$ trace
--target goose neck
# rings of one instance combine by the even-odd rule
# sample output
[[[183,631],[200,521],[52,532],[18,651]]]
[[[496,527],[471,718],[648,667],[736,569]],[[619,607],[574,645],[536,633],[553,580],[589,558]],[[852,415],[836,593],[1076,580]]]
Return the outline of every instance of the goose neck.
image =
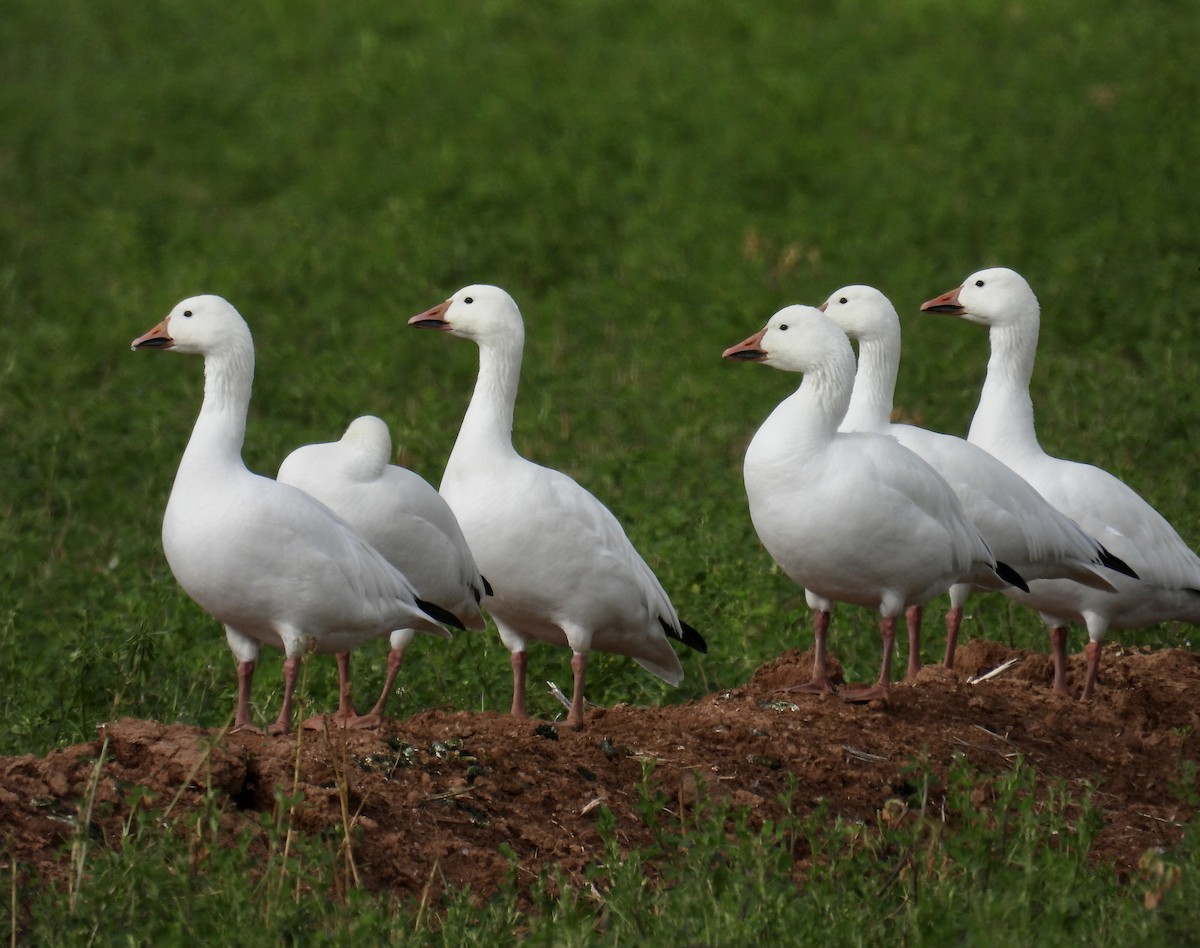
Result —
[[[777,406],[759,431],[765,436],[758,448],[765,454],[773,454],[787,463],[818,452],[834,438],[848,407],[853,376],[853,361],[848,372],[843,373],[844,378],[824,367],[808,372],[797,390]]]
[[[858,360],[852,394],[840,429],[848,431],[882,431],[890,424],[894,393],[898,370],[900,348],[898,334],[893,338],[877,335],[860,337]]]
[[[205,379],[203,403],[182,461],[180,472],[216,466],[242,465],[241,455],[254,372],[254,356],[252,345],[208,354],[205,359]]]
[[[1038,338],[1038,323],[1035,319],[1020,324],[992,327],[990,331],[991,353],[979,403],[970,428],[969,439],[1002,459],[1040,451],[1036,436],[1030,388]]]
[[[469,445],[473,450],[484,449],[512,450],[512,433],[514,410],[522,360],[523,336],[479,341],[480,358],[478,379],[464,418],[455,450]]]

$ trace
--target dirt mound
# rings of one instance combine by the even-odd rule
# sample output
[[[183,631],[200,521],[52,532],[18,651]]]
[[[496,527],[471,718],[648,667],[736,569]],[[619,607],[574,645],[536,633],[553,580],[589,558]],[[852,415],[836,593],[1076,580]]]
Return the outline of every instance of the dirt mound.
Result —
[[[554,864],[575,879],[603,854],[597,820],[603,806],[614,814],[617,838],[628,848],[650,843],[638,792],[647,762],[671,812],[689,805],[698,791],[749,808],[755,820],[782,816],[781,797],[795,779],[793,806],[803,812],[824,802],[845,818],[869,820],[902,791],[913,760],[944,776],[952,760],[964,756],[983,772],[1002,772],[1021,756],[1046,780],[1063,780],[1080,796],[1085,782],[1099,787],[1093,799],[1104,815],[1095,857],[1130,871],[1149,847],[1171,845],[1196,813],[1196,792],[1180,793],[1181,763],[1200,759],[1200,657],[1184,651],[1105,650],[1097,696],[1087,705],[1057,698],[1048,692],[1049,662],[1042,656],[975,641],[960,648],[955,672],[928,666],[915,687],[896,686],[889,705],[848,706],[834,696],[781,695],[778,687],[807,680],[811,658],[791,651],[759,670],[748,684],[683,705],[655,708],[620,706],[593,712],[583,733],[490,713],[425,712],[377,731],[304,735],[297,758],[297,738],[272,738],[127,719],[101,726],[97,740],[48,754],[0,759],[0,834],[10,855],[34,874],[64,876],[70,843],[94,779],[90,834],[116,847],[133,807],[150,805],[180,816],[199,806],[211,788],[222,802],[222,828],[230,834],[262,832],[263,818],[277,807],[276,789],[304,794],[294,820],[303,831],[339,833],[344,804],[359,828],[354,859],[364,886],[419,899],[450,883],[486,896],[512,871],[502,843],[516,853],[518,882],[527,882]],[[1007,671],[979,683],[969,681],[1013,658]]]

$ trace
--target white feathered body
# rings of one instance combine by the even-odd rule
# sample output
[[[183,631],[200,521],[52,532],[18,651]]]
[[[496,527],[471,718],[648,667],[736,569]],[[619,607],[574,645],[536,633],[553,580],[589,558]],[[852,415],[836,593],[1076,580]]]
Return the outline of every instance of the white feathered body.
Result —
[[[1092,465],[1043,455],[1025,460],[1014,458],[1015,470],[1033,484],[1051,504],[1070,516],[1139,574],[1137,579],[1109,571],[1108,577],[1117,592],[1110,593],[1059,580],[1031,581],[1029,594],[1014,590],[1014,599],[1042,612],[1051,624],[1059,624],[1059,620],[1086,623],[1090,630],[1101,615],[1105,626],[1120,629],[1138,628],[1173,620],[1200,624],[1200,559],[1185,543],[1168,521],[1130,487],[1108,472]]]
[[[340,441],[305,445],[294,450],[282,463],[277,480],[302,490],[331,508],[404,574],[420,598],[450,611],[469,629],[481,630],[487,624],[479,606],[485,587],[468,544],[453,513],[443,497],[424,478],[409,469],[389,463],[391,440],[384,422],[370,415],[355,420]]]
[[[827,315],[859,344],[858,364],[850,404],[840,430],[886,433],[931,465],[949,484],[967,515],[984,539],[993,555],[1025,578],[1069,578],[1110,592],[1112,570],[1101,568],[1104,551],[1095,539],[1048,502],[1030,483],[986,451],[964,439],[912,425],[892,423],[891,416],[901,349],[900,323],[894,307],[882,293],[873,287],[854,285],[835,290],[822,306]],[[1007,588],[1009,595],[1021,594],[1015,586]]]
[[[1036,298],[1023,278],[1007,268],[994,268],[974,274],[957,290],[926,304],[928,308],[952,297],[961,317],[990,326],[991,353],[986,377],[968,437],[1028,481],[1043,497],[1132,568],[1139,579],[1107,573],[1117,591],[1111,594],[1059,580],[1040,580],[1030,584],[1029,594],[1013,594],[1040,612],[1050,626],[1072,621],[1086,623],[1092,640],[1102,639],[1108,627],[1131,628],[1172,620],[1200,623],[1200,560],[1164,517],[1123,481],[1093,465],[1056,458],[1045,453],[1037,439],[1030,388],[1040,326],[1040,312]]]
[[[967,521],[952,491],[930,467],[896,442],[878,434],[838,433],[814,443],[802,437],[804,393],[802,389],[779,405],[755,435],[746,453],[744,474],[752,521],[765,548],[791,579],[825,599],[881,608],[889,615],[946,592],[950,585],[968,576],[994,588],[1003,584],[989,566],[992,558],[980,537]]]
[[[164,515],[162,538],[169,566],[182,587],[199,605],[225,625],[229,644],[240,662],[255,660],[259,642],[283,648],[289,658],[307,651],[344,652],[402,625],[445,636],[449,633],[417,607],[412,586],[378,551],[328,508],[300,490],[250,472],[240,458],[254,369],[254,348],[248,328],[235,309],[218,297],[202,297],[182,302],[162,324],[163,332],[175,332],[173,349],[205,355],[205,392],[201,410],[182,458]]]
[[[480,569],[494,590],[487,605],[507,648],[514,652],[524,651],[526,639],[567,646],[577,653],[599,650],[628,656],[665,681],[678,685],[684,672],[662,626],[679,631],[682,623],[660,583],[629,540],[616,518],[603,504],[566,474],[528,461],[512,445],[512,424],[524,344],[524,324],[514,301],[498,287],[468,287],[452,296],[445,315],[452,332],[474,340],[481,350],[478,379],[439,489],[455,514]]]
[[[522,639],[534,639],[584,652],[593,649],[629,656],[666,681],[676,685],[683,679],[683,669],[658,620],[660,616],[675,627],[680,622],[668,597],[611,512],[566,474],[532,463],[513,452],[506,457],[469,460],[456,447],[441,486],[494,590],[488,606],[509,649],[520,648]]]

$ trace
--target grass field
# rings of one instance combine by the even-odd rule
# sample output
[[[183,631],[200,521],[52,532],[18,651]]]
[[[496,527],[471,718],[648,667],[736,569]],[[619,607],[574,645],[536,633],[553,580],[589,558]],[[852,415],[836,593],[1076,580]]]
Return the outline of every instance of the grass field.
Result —
[[[843,283],[871,282],[894,299],[906,329],[897,407],[934,429],[965,433],[987,358],[984,331],[916,309],[981,266],[1009,265],[1028,277],[1044,306],[1034,397],[1043,444],[1058,455],[1098,462],[1135,485],[1193,544],[1200,543],[1200,503],[1193,491],[1200,369],[1195,341],[1200,277],[1196,43],[1200,10],[1186,3],[846,2],[819,5],[556,2],[289,4],[10,0],[0,50],[0,514],[0,753],[37,753],[90,736],[97,722],[123,714],[220,726],[232,709],[234,669],[219,629],[175,585],[158,544],[162,510],[201,396],[200,361],[127,350],[183,296],[218,292],[237,306],[255,330],[259,365],[244,458],[267,475],[296,444],[334,439],[360,413],[386,418],[407,464],[437,483],[475,377],[475,347],[408,331],[403,321],[470,282],[502,284],[522,305],[529,335],[514,439],[525,456],[568,471],[610,505],[711,652],[685,659],[688,678],[675,692],[624,660],[598,658],[588,679],[594,701],[675,702],[744,680],[758,664],[811,639],[803,597],[761,551],[747,517],[739,464],[749,435],[798,379],[718,358],[786,302],[818,302]],[[491,635],[414,645],[400,708],[506,708],[509,666],[500,643]],[[997,597],[977,601],[966,634],[1043,647],[1041,623]],[[844,608],[835,620],[834,647],[856,675],[871,676],[878,656],[873,616]],[[261,662],[255,697],[262,718],[278,707],[278,657]],[[333,663],[309,663],[309,696],[320,707],[334,701]],[[1180,644],[1189,628],[1113,633],[1119,641]],[[535,674],[567,680],[566,652],[534,652]],[[383,679],[382,645],[359,678],[368,693]],[[928,655],[941,654],[935,623],[929,623]]]

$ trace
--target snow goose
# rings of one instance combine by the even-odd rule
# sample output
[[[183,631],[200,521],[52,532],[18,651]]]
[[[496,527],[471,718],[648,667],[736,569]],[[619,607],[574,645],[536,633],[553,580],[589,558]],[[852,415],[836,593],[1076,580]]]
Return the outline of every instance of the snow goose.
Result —
[[[478,605],[489,586],[481,576],[454,515],[440,494],[416,472],[389,463],[393,444],[385,421],[369,415],[354,419],[339,441],[304,445],[291,452],[281,465],[276,480],[298,488],[319,500],[347,522],[407,578],[422,599],[436,603],[452,612],[466,629],[481,630],[487,625]],[[386,680],[375,706],[365,715],[356,714],[349,695],[348,654],[339,655],[340,705],[333,722],[362,728],[380,725],[405,652],[414,635],[414,629],[398,629],[391,632]]]
[[[1036,580],[1022,601],[1039,610],[1050,629],[1054,660],[1054,691],[1068,696],[1065,671],[1067,623],[1082,622],[1088,630],[1086,674],[1080,698],[1091,697],[1098,674],[1101,644],[1109,628],[1135,628],[1171,620],[1200,623],[1200,558],[1185,544],[1171,525],[1129,486],[1100,468],[1047,455],[1037,441],[1030,388],[1040,325],[1040,306],[1027,281],[1009,268],[989,268],[970,275],[960,286],[923,304],[922,311],[949,314],[989,327],[991,352],[981,396],[969,430],[968,440],[988,451],[1030,482],[1046,499],[1133,568],[1140,580],[1111,573],[1115,594],[1060,580]]]
[[[853,285],[836,290],[819,308],[858,344],[858,366],[849,407],[839,430],[876,432],[890,435],[930,464],[950,484],[965,512],[997,559],[1011,566],[1027,581],[1034,578],[1067,578],[1110,593],[1115,587],[1105,578],[1103,567],[1110,567],[1130,575],[1129,568],[1043,498],[1027,481],[981,448],[961,438],[906,424],[894,424],[890,421],[901,348],[901,333],[898,315],[885,295],[871,286]],[[958,632],[970,585],[959,583],[950,588],[950,608],[946,615],[947,641],[944,664],[952,668]]]
[[[888,436],[837,431],[850,401],[855,371],[854,354],[847,336],[815,307],[793,305],[776,312],[761,331],[724,352],[724,358],[753,361],[805,375],[797,391],[779,404],[758,430],[745,453],[744,477],[752,522],[765,548],[782,569],[805,589],[809,604],[820,608],[814,618],[815,654],[813,677],[803,690],[829,690],[825,639],[831,602],[841,601],[880,609],[884,657],[876,686],[842,692],[852,701],[888,700],[896,617],[904,610],[943,593],[955,582],[966,581],[997,588],[1021,578],[995,560],[944,480],[924,461]]]
[[[254,370],[254,347],[249,327],[232,305],[218,296],[198,296],[181,301],[155,328],[133,340],[132,349],[165,349],[204,356],[205,378],[203,404],[183,455],[167,504],[162,529],[163,548],[174,576],[191,598],[224,625],[229,645],[237,661],[238,689],[234,729],[254,729],[248,706],[255,663],[262,643],[284,649],[284,697],[278,719],[267,729],[274,735],[289,731],[299,662],[306,651],[347,652],[369,639],[406,626],[447,637],[441,623],[458,626],[453,614],[417,598],[405,577],[340,518],[304,492],[248,471],[241,456]]]
[[[578,729],[584,722],[584,687],[589,651],[598,650],[625,655],[674,686],[683,679],[683,670],[670,642],[672,638],[704,653],[704,638],[679,618],[661,584],[627,538],[619,522],[607,508],[566,474],[527,461],[512,445],[512,424],[524,345],[524,327],[520,310],[509,294],[495,286],[477,285],[463,288],[441,304],[408,320],[413,327],[441,330],[474,341],[479,347],[479,375],[439,489],[455,514],[481,571],[495,587],[487,607],[510,654],[513,677],[512,715],[526,717],[525,681],[528,641],[536,640],[571,648],[574,686],[567,724]]]

